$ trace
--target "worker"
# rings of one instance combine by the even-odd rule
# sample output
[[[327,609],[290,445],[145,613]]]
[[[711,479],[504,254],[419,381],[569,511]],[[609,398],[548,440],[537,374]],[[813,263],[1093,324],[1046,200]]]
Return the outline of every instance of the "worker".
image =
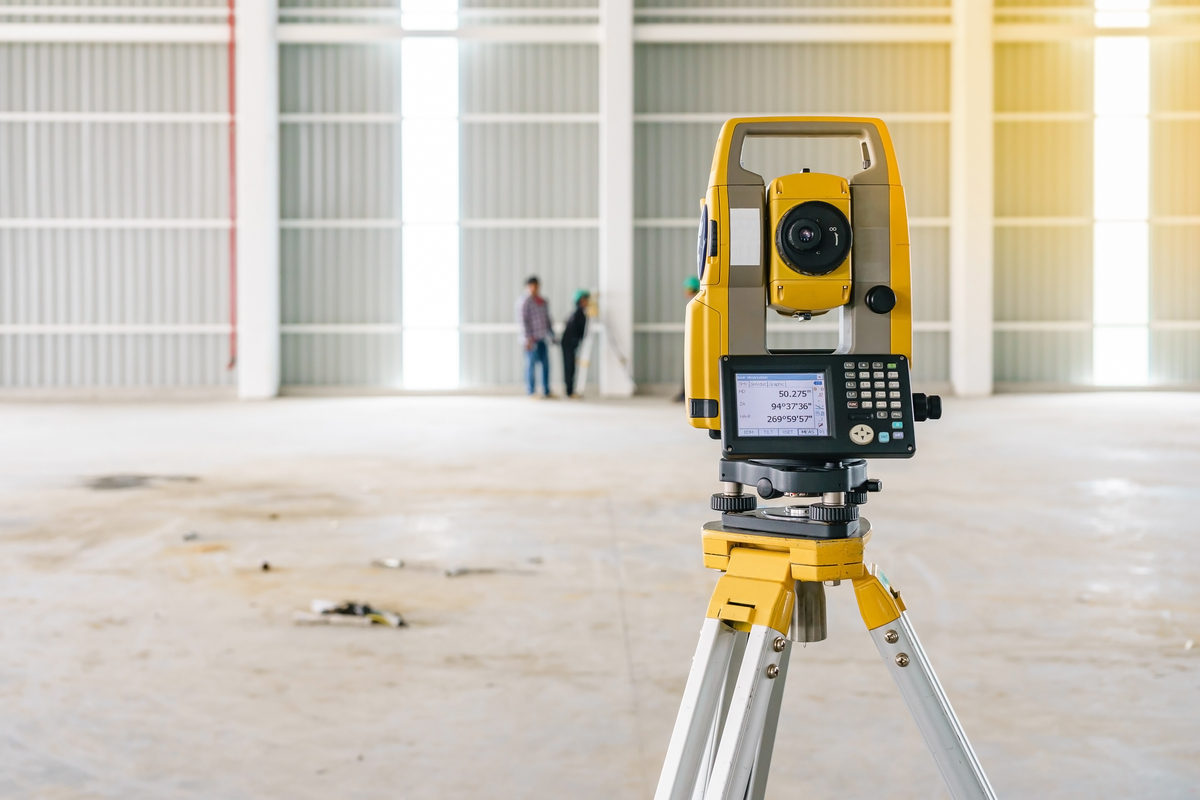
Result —
[[[578,289],[573,296],[574,308],[565,325],[561,338],[561,343],[566,397],[574,400],[580,397],[574,393],[578,347],[585,337],[587,322],[586,314],[591,294],[585,289]]]
[[[693,299],[700,292],[700,282],[698,277],[694,275],[690,275],[683,282],[684,289],[685,305]],[[681,386],[681,390],[675,398],[675,402],[684,402],[687,388]]]
[[[552,338],[552,326],[547,302],[540,294],[540,281],[535,275],[526,280],[526,291],[517,299],[516,310],[517,321],[520,327],[525,356],[525,373],[527,393],[531,397],[536,396],[536,367],[540,366],[543,391],[542,397],[551,399],[549,357],[547,339]]]

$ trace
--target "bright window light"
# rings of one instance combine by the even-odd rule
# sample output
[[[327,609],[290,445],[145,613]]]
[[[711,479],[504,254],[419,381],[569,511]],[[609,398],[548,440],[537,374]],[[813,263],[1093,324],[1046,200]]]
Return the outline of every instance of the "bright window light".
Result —
[[[447,389],[459,386],[459,119],[458,47],[455,38],[406,38],[401,45],[401,149],[403,363],[404,387],[411,389]],[[441,3],[414,3],[424,12]],[[407,15],[408,2],[402,7]]]
[[[458,26],[458,0],[401,0],[401,26],[408,30],[455,30]]]
[[[1096,385],[1131,386],[1147,384],[1149,372],[1149,41],[1142,37],[1100,37],[1095,40],[1094,97],[1095,119],[1094,136],[1093,367],[1093,380]],[[1141,0],[1096,0],[1098,26],[1101,14],[1144,13],[1149,5]]]
[[[1148,27],[1150,22],[1150,0],[1096,0],[1095,26],[1100,27]]]

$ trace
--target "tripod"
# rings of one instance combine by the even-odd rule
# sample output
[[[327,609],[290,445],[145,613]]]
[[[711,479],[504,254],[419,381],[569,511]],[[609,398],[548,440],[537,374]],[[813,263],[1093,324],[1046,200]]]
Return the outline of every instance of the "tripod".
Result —
[[[882,490],[881,482],[867,480],[865,460],[828,463],[721,460],[724,493],[713,495],[712,508],[723,512],[721,521],[704,525],[704,566],[723,571],[711,599],[656,792],[656,800],[762,800],[765,793],[792,642],[814,642],[826,639],[825,584],[851,580],[862,617],[921,733],[954,800],[995,800],[995,795],[906,615],[903,600],[875,565],[865,566],[862,553],[871,533],[869,522],[857,514],[868,493]],[[781,496],[822,498],[811,504],[758,508],[754,496],[742,492],[745,484],[755,485],[764,499]]]

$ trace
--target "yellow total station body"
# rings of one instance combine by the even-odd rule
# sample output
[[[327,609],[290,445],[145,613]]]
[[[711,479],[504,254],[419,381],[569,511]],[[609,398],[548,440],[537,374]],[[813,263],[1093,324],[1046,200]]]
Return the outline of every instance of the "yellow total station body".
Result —
[[[838,311],[840,353],[894,353],[912,357],[911,292],[908,225],[904,194],[894,149],[885,124],[879,119],[838,117],[733,118],[724,124],[717,142],[702,212],[699,240],[700,293],[686,307],[685,388],[690,423],[697,428],[720,429],[718,362],[722,355],[768,355],[766,324],[768,308],[783,316],[805,319]],[[806,171],[777,177],[767,187],[762,176],[741,166],[745,137],[851,138],[860,142],[864,168],[850,178]]]

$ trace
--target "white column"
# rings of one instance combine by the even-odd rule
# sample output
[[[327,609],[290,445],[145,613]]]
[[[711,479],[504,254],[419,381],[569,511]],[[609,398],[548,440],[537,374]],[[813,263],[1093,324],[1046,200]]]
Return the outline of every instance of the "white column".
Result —
[[[633,143],[633,0],[601,0],[600,87],[600,177],[599,304],[605,339],[599,377],[600,391],[604,396],[630,396],[633,392]]]
[[[243,399],[271,398],[278,394],[280,375],[279,112],[277,18],[277,0],[236,0],[236,154],[237,240],[238,394]]]
[[[950,373],[955,394],[962,396],[989,395],[993,389],[993,162],[993,0],[955,0],[951,69],[951,147],[950,314],[951,318]]]

